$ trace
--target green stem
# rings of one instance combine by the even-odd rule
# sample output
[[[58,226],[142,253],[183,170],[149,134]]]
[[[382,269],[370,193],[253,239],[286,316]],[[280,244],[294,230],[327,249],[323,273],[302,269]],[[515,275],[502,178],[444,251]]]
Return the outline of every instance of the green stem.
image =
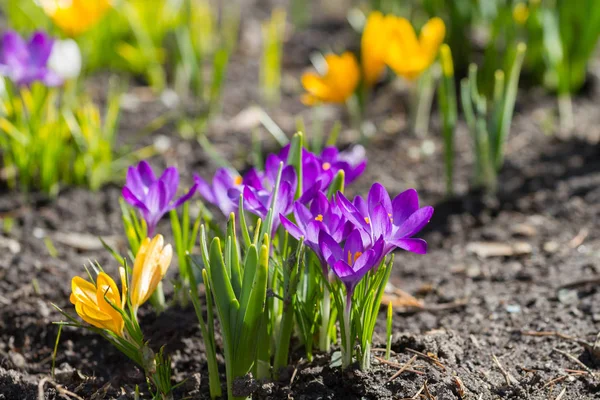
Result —
[[[434,82],[434,75],[431,68],[429,68],[422,74],[417,85],[415,94],[416,96],[416,109],[414,112],[413,127],[415,135],[422,138],[427,137],[434,91],[435,87]]]
[[[347,295],[346,301],[346,305],[342,316],[343,322],[343,330],[344,340],[342,340],[342,369],[348,368],[352,363],[352,354],[353,344],[351,340],[351,331],[350,327],[351,323],[351,297],[351,293]]]
[[[572,131],[574,126],[573,107],[570,93],[567,91],[558,95],[558,103],[559,115],[561,131],[566,133]]]
[[[321,323],[319,337],[319,349],[324,352],[329,353],[331,343],[329,333],[329,328],[331,312],[331,302],[329,289],[326,283],[324,283],[323,288],[323,300],[321,306],[321,316],[322,314]]]

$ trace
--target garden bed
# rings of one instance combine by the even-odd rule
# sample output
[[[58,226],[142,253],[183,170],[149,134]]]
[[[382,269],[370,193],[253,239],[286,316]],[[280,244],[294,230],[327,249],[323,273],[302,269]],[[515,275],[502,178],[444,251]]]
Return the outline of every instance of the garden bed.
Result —
[[[409,133],[405,123],[405,93],[389,85],[381,87],[369,113],[379,129],[366,147],[369,164],[365,173],[351,189],[352,193],[366,193],[372,181],[380,181],[393,195],[411,186],[419,190],[422,204],[433,205],[436,211],[423,236],[429,244],[428,256],[397,253],[391,284],[420,299],[423,306],[400,306],[395,313],[392,364],[377,363],[371,372],[331,368],[329,355],[320,354],[309,364],[297,350],[288,370],[278,382],[239,381],[235,386],[239,394],[253,393],[257,399],[363,399],[412,399],[417,393],[437,399],[551,399],[591,399],[600,393],[594,357],[575,341],[552,336],[532,336],[527,332],[554,332],[594,342],[600,327],[600,236],[597,229],[600,218],[600,114],[596,111],[600,96],[593,76],[587,92],[575,100],[576,132],[559,140],[543,127],[553,127],[554,99],[535,90],[520,94],[508,144],[507,157],[497,197],[466,191],[471,167],[468,135],[463,126],[457,133],[457,196],[447,200],[444,195],[442,145],[435,112],[431,136],[419,140]],[[64,328],[58,348],[54,378],[49,376],[58,327],[51,322],[63,320],[50,303],[70,311],[70,281],[88,260],[97,260],[111,273],[117,272],[115,262],[96,239],[99,235],[124,249],[119,203],[120,187],[110,185],[95,193],[75,188],[64,190],[54,202],[37,195],[22,196],[4,189],[0,195],[0,216],[14,218],[14,227],[0,237],[0,399],[60,398],[60,394],[88,399],[131,398],[137,384],[144,388],[144,375],[131,361],[93,334],[80,329]],[[142,314],[142,324],[151,344],[167,343],[166,352],[171,356],[175,382],[183,382],[175,397],[209,399],[204,349],[193,310],[173,307],[156,317],[149,309]],[[230,69],[222,116],[217,118],[208,134],[215,147],[239,168],[246,168],[249,162],[250,128],[239,116],[258,96],[246,81],[253,68],[247,55],[238,54]],[[181,139],[169,124],[141,142],[153,143],[159,135],[168,138],[169,148],[156,163],[179,166],[188,185],[194,171],[208,179],[216,167],[195,143]],[[327,32],[319,26],[337,26],[335,20],[294,35],[289,42],[292,56],[283,63],[292,89],[312,48],[303,43],[331,34],[330,40],[344,40],[345,30]],[[164,109],[159,100],[148,97],[143,87],[129,90],[142,103],[123,115],[121,137],[126,142],[140,139],[135,134]],[[291,88],[278,109],[270,113],[286,132],[293,132],[296,115],[305,109]],[[385,319],[382,313],[375,343],[385,346]],[[388,380],[416,354],[416,360],[398,377]],[[264,132],[265,150],[276,150],[275,142]],[[342,143],[354,140],[351,132],[342,132]],[[90,91],[103,87],[92,83]],[[331,107],[332,118],[340,111]]]

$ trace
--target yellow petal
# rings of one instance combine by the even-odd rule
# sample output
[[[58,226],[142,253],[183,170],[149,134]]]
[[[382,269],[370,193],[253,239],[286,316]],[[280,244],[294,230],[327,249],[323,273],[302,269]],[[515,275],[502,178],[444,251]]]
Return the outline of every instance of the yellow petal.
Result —
[[[326,99],[331,97],[331,89],[329,85],[325,82],[323,78],[313,73],[306,73],[302,75],[301,81],[303,86],[308,93],[312,96],[316,98]]]
[[[45,12],[53,21],[58,26],[66,33],[71,36],[78,35],[93,27],[106,13],[111,5],[109,0],[40,0],[40,3]]]
[[[321,77],[312,73],[307,73],[302,76],[302,83],[304,87],[308,92],[309,96],[304,96],[303,101],[307,104],[314,104],[318,102],[326,102],[337,103],[344,102],[348,97],[352,95],[358,84],[360,77],[360,69],[354,56],[351,52],[346,52],[340,56],[333,54],[329,54],[324,57],[327,64],[327,71],[325,75]]]
[[[121,267],[119,267],[119,271],[122,287],[122,295],[121,308],[125,308],[127,296],[127,289],[128,291],[127,284],[127,277],[125,268]]]
[[[142,247],[140,247],[140,252],[136,258],[132,281],[131,301],[132,305],[135,309],[145,303],[156,289],[157,286],[164,276],[172,260],[172,247],[169,245],[164,246],[164,239],[162,235],[157,235],[148,243],[149,240],[144,242]]]
[[[419,41],[425,57],[430,65],[432,63],[437,55],[439,48],[443,41],[445,36],[445,24],[441,18],[436,17],[429,20],[423,27],[420,33]]]
[[[389,18],[383,16],[378,10],[370,13],[364,28],[361,39],[361,62],[364,74],[365,82],[369,85],[376,83],[383,73],[385,66],[384,56],[387,44],[388,28],[387,23]]]
[[[80,302],[90,305],[97,304],[96,297],[96,286],[92,283],[78,276],[77,276],[72,279],[72,292],[70,300],[73,304]]]
[[[98,308],[105,314],[109,316],[114,321],[114,325],[119,329],[112,330],[119,335],[121,335],[124,322],[121,314],[112,307],[114,306],[118,307],[122,304],[117,286],[113,279],[105,273],[103,272],[98,274],[97,281],[97,292]],[[106,301],[110,301],[110,304]]]

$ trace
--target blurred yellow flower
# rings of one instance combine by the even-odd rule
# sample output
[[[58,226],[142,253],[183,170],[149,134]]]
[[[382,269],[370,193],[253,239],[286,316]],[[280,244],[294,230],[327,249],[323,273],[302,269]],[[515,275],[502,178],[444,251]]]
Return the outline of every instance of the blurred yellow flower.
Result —
[[[52,19],[55,24],[65,32],[68,36],[76,36],[86,31],[94,26],[106,13],[111,6],[110,0],[40,0],[40,3],[46,14]]]
[[[379,80],[385,69],[386,54],[388,47],[389,27],[397,18],[390,16],[384,16],[380,11],[372,11],[368,17],[361,38],[361,61],[364,81],[370,87]]]
[[[422,28],[418,38],[413,27],[407,19],[403,18],[395,18],[389,25],[390,34],[386,61],[387,65],[394,70],[396,74],[411,80],[416,78],[433,63],[437,55],[439,48],[443,41],[445,36],[445,25],[442,19],[435,17],[427,22]]]
[[[313,105],[320,102],[337,103],[342,103],[353,94],[360,80],[360,69],[357,61],[354,55],[350,52],[346,52],[341,55],[329,54],[324,57],[327,65],[327,70],[324,76],[313,73],[305,73],[302,77],[301,81],[303,86],[307,92],[302,98],[303,103],[307,105]]]
[[[130,299],[133,310],[137,310],[142,304],[146,302],[153,293],[169,267],[172,259],[172,248],[170,244],[164,245],[164,240],[163,236],[159,234],[152,239],[146,238],[141,244],[135,259],[132,274]]]
[[[116,284],[113,279],[104,272],[100,272],[97,277],[95,284],[77,276],[72,279],[72,293],[70,297],[71,303],[75,305],[76,312],[84,321],[98,328],[109,330],[119,336],[123,336],[124,321],[122,315],[110,305],[123,308],[125,304],[126,292],[126,286],[124,278],[124,269],[121,268],[121,276],[123,284],[123,296],[120,295]]]
[[[514,6],[513,11],[513,18],[516,23],[520,25],[524,25],[526,23],[529,16],[529,10],[528,6],[524,3],[518,3]]]

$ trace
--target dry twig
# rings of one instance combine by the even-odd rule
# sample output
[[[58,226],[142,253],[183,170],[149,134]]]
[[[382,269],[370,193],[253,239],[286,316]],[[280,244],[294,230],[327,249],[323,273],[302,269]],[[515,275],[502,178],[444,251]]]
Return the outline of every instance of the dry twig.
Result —
[[[84,400],[84,399],[53,381],[50,378],[46,377],[41,379],[38,385],[38,400],[44,400],[45,398],[44,387],[47,382],[54,387],[60,396],[67,398],[73,398],[77,400]]]
[[[407,348],[406,349],[406,350],[421,357],[437,366],[445,372],[446,371],[446,367],[438,360],[428,355],[413,349]]]
[[[415,355],[391,377],[389,378],[387,382],[391,382],[392,381],[402,374],[417,358],[417,356]]]
[[[423,387],[424,385],[424,389],[425,395],[426,395],[428,400],[436,400],[434,396],[432,396],[428,389],[427,385],[427,381],[425,381]]]
[[[518,382],[510,373],[505,370],[499,361],[497,357],[493,354],[492,353],[492,358],[494,362],[501,372],[504,377],[506,382],[508,386],[512,386],[514,384],[518,384]]]

